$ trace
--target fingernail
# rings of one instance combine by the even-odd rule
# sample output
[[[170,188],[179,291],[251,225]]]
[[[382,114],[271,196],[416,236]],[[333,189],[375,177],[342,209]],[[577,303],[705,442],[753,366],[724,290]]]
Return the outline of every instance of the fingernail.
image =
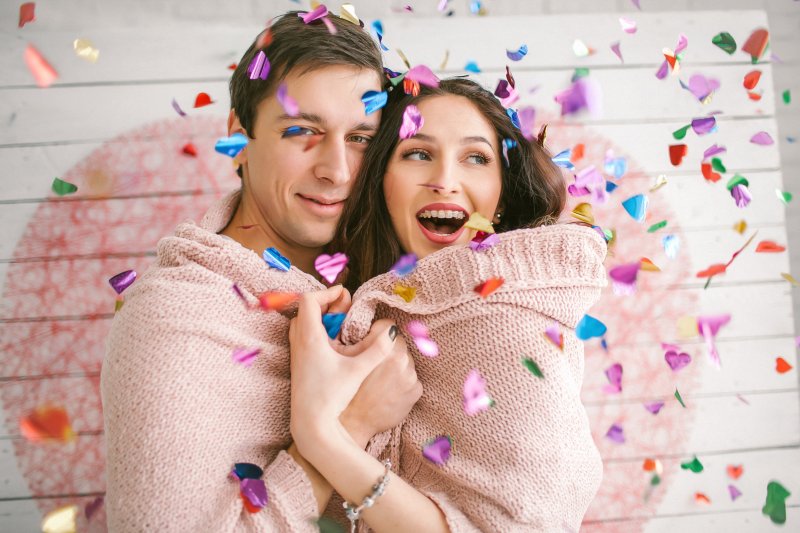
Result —
[[[398,333],[398,329],[396,325],[392,325],[389,330],[388,334],[391,340],[394,341]]]

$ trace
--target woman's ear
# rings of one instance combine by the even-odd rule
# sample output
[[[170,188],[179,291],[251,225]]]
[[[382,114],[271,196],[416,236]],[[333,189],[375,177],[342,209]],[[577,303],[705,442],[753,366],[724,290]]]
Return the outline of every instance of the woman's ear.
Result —
[[[235,133],[240,133],[243,135],[248,136],[247,131],[243,128],[235,111],[236,110],[232,108],[229,113],[227,124],[229,137]],[[234,166],[243,165],[247,164],[247,145],[234,157]]]
[[[492,224],[495,225],[499,224],[503,215],[504,211],[504,208],[501,204],[496,210],[494,216],[492,220]]]

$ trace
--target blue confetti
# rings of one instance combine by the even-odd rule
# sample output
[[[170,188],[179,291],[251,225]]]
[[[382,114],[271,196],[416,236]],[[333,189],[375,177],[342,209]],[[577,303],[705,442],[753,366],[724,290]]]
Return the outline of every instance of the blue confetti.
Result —
[[[678,236],[673,234],[669,234],[662,237],[662,245],[664,249],[665,253],[671,260],[676,258],[680,248],[680,241]]]
[[[577,337],[581,340],[587,340],[596,337],[601,337],[607,332],[607,327],[599,320],[587,314],[585,314],[576,327],[575,332]]]
[[[368,91],[362,95],[361,99],[365,106],[365,114],[368,115],[382,108],[386,105],[388,98],[388,93],[385,91],[377,92],[379,91]]]
[[[330,339],[335,339],[341,328],[343,321],[346,317],[346,313],[327,313],[322,316],[322,322]]]
[[[610,193],[614,191],[618,186],[614,183],[610,181],[606,181],[606,192]]]
[[[557,166],[565,168],[572,171],[575,167],[571,160],[571,149],[566,149],[551,158],[552,162]]]
[[[648,200],[647,196],[640,194],[629,198],[621,203],[622,205],[631,217],[638,222],[643,222],[645,219],[647,210]]]
[[[620,179],[627,171],[627,160],[624,158],[610,158],[605,161],[604,166],[604,173],[611,175],[616,179]]]
[[[505,111],[511,120],[512,123],[516,128],[521,130],[520,123],[517,111],[513,108],[509,108]]]
[[[264,260],[269,266],[278,270],[286,272],[290,270],[291,265],[289,260],[280,254],[276,248],[270,247],[263,252],[262,256]]]
[[[519,61],[527,55],[528,51],[528,47],[525,43],[519,47],[519,49],[515,51],[511,50],[506,50],[506,54],[509,59],[513,61]]]
[[[249,463],[235,463],[234,467],[231,473],[241,480],[242,479],[260,479],[263,474],[263,470],[257,465]]]
[[[247,145],[248,141],[247,137],[243,134],[237,132],[230,136],[218,139],[215,145],[215,151],[233,158],[240,153],[243,148]]]
[[[416,267],[417,261],[417,257],[414,253],[409,253],[404,255],[400,257],[396,263],[392,266],[391,270],[396,274],[401,277],[405,276],[412,272]]]
[[[387,51],[390,49],[384,45],[382,41],[383,37],[383,28],[381,20],[374,20],[371,26],[373,30],[377,36],[380,46],[383,51]]]
[[[482,71],[481,70],[478,65],[475,61],[468,61],[464,68],[465,71],[475,73],[479,73]]]

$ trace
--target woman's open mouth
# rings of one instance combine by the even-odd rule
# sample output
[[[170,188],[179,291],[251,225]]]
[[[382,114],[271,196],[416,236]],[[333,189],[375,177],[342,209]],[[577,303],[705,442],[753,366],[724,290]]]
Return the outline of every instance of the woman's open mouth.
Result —
[[[458,239],[462,232],[465,224],[469,216],[466,210],[459,206],[454,204],[431,204],[418,211],[416,215],[417,221],[424,235],[433,242],[439,244],[449,244]]]

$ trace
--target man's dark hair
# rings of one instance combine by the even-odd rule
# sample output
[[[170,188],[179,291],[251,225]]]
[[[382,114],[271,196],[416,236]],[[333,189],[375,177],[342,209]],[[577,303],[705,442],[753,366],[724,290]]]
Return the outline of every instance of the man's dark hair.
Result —
[[[231,108],[235,110],[238,119],[250,138],[254,138],[254,129],[258,105],[277,90],[279,84],[291,72],[298,68],[302,74],[325,66],[345,65],[372,70],[383,80],[382,56],[376,43],[362,27],[332,14],[326,16],[337,32],[332,34],[326,24],[320,19],[306,25],[295,10],[284,14],[273,20],[271,26],[265,30],[269,35],[266,39],[262,39],[264,32],[257,37],[241,58],[232,76],[229,84]],[[270,72],[266,80],[249,78],[248,66],[262,48],[270,63]],[[264,48],[257,47],[262,40],[268,43]],[[242,176],[240,167],[237,173]]]

